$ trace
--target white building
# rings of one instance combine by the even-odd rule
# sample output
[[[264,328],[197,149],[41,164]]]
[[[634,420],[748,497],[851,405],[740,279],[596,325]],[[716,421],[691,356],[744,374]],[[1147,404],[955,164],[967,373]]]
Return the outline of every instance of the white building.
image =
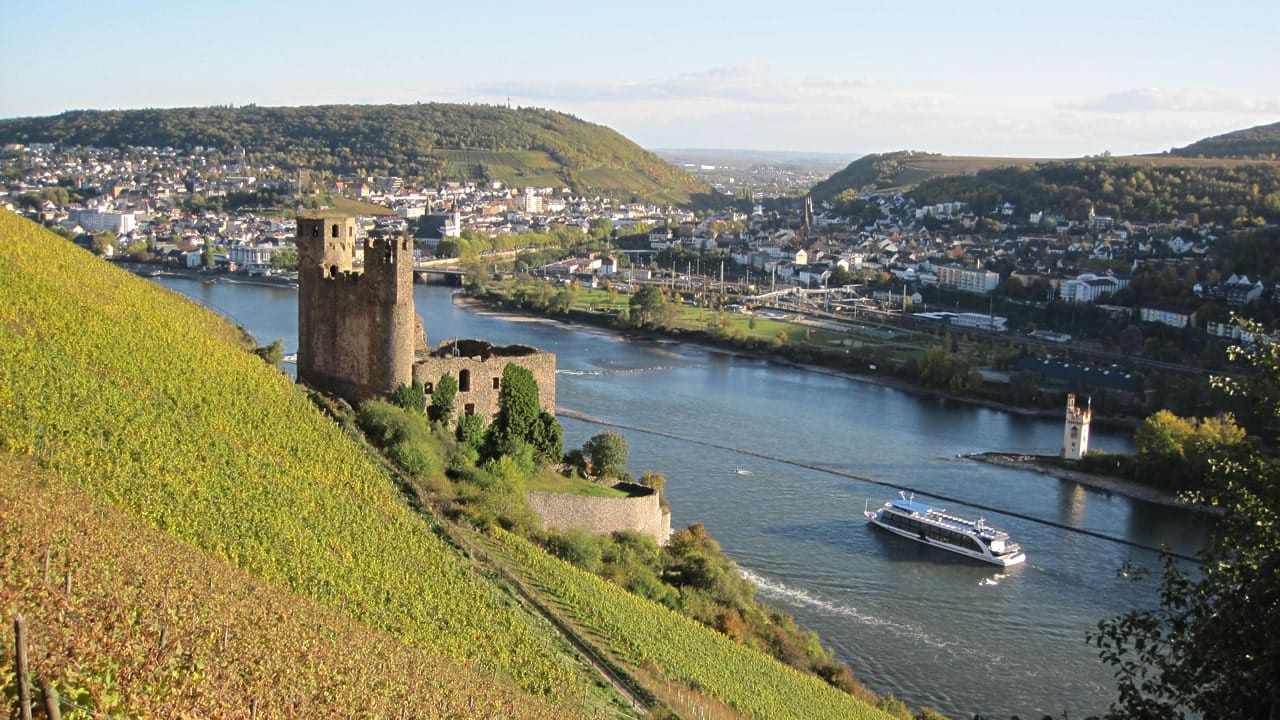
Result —
[[[229,259],[236,267],[250,274],[268,274],[272,266],[272,256],[282,248],[266,245],[250,245],[238,244],[230,246],[229,253]]]
[[[1150,322],[1162,324],[1179,329],[1189,327],[1194,321],[1195,313],[1169,308],[1153,307],[1149,306],[1140,308],[1139,313],[1139,319],[1144,322]]]
[[[936,268],[939,286],[979,294],[985,294],[994,291],[999,283],[999,274],[994,272],[980,269],[971,269],[956,265],[944,265]]]
[[[1058,291],[1059,296],[1063,301],[1071,303],[1092,303],[1106,296],[1111,295],[1124,287],[1125,283],[1113,276],[1099,276],[1089,273],[1084,273],[1074,278],[1063,281],[1059,284]]]
[[[972,328],[994,332],[1006,332],[1008,319],[1003,316],[978,313],[958,313],[947,311],[934,311],[915,314],[911,317],[935,320],[955,327]]]
[[[546,198],[542,195],[537,193],[535,189],[531,187],[526,187],[519,199],[520,208],[526,212],[534,214],[544,213],[546,210]]]
[[[136,214],[131,212],[112,212],[92,210],[83,210],[78,213],[77,222],[84,230],[91,233],[109,231],[113,232],[117,235],[127,234],[136,229]]]
[[[1252,344],[1254,340],[1252,333],[1245,332],[1240,326],[1232,322],[1207,321],[1206,326],[1206,333],[1213,336],[1230,340],[1243,342],[1247,344]]]

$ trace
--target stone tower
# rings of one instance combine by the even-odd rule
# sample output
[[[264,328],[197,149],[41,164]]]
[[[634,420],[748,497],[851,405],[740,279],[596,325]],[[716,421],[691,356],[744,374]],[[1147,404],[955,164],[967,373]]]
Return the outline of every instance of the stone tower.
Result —
[[[1084,407],[1076,407],[1076,396],[1068,393],[1066,408],[1063,447],[1061,453],[1062,458],[1074,460],[1081,460],[1088,450],[1089,430],[1091,419],[1091,402],[1086,399]]]
[[[298,217],[296,243],[299,253],[298,349],[297,380],[340,396],[353,403],[392,393],[398,385],[412,382],[412,368],[421,327],[414,310],[412,242],[407,238],[357,238],[355,218],[344,214],[324,212]],[[364,272],[353,270],[353,255],[358,246],[363,250]]]

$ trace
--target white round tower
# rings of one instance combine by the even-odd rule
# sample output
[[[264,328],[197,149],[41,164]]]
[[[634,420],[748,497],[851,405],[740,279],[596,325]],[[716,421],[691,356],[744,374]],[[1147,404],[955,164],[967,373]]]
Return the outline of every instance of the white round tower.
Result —
[[[1083,407],[1077,407],[1075,394],[1068,394],[1066,408],[1063,446],[1060,455],[1064,458],[1074,460],[1081,460],[1088,450],[1089,430],[1091,418],[1091,401],[1087,398]]]

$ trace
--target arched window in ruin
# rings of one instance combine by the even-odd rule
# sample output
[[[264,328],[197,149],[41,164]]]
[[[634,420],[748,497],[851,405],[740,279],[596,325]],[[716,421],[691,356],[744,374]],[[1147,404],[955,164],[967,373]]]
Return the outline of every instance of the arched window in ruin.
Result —
[[[339,231],[339,225],[336,223],[334,223],[331,228],[331,238],[340,238]]]
[[[500,390],[500,378],[495,376],[492,380],[492,389],[496,390]]]
[[[471,373],[469,369],[462,369],[459,373],[459,391],[464,392],[469,392],[471,388]]]

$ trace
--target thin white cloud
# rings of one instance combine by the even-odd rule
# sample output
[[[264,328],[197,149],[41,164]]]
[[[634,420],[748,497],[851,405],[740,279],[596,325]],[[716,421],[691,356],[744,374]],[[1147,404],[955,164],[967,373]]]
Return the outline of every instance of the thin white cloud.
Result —
[[[1280,113],[1280,102],[1274,98],[1251,98],[1214,89],[1185,88],[1168,90],[1153,87],[1120,90],[1103,96],[1065,105],[1065,109],[1107,113],[1129,113],[1178,112],[1223,114],[1228,113]]]
[[[648,147],[742,147],[871,152],[910,149],[956,154],[1035,157],[1075,157],[1109,150],[1116,154],[1156,152],[1228,130],[1274,121],[1280,113],[1280,100],[1240,97],[1223,90],[1137,88],[1091,97],[1058,94],[913,86],[882,82],[873,77],[808,76],[761,64],[724,65],[663,77],[622,80],[501,82],[459,89],[435,98],[467,102],[505,102],[554,108],[615,128]]]
[[[863,78],[797,79],[777,74],[765,66],[754,63],[711,68],[664,78],[644,80],[598,80],[586,82],[502,82],[470,87],[462,94],[520,98],[526,103],[568,103],[615,101],[648,102],[706,100],[772,105],[827,99],[845,98],[870,84]]]

